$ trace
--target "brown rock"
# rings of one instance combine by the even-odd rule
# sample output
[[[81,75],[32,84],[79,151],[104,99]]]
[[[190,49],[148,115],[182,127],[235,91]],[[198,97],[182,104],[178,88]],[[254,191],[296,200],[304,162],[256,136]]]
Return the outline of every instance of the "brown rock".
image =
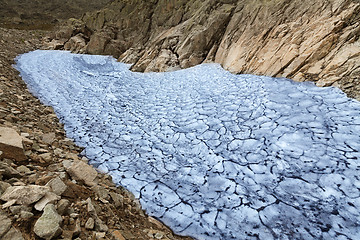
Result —
[[[27,159],[24,153],[24,151],[22,143],[22,137],[13,129],[4,127],[0,127],[0,151],[2,151],[2,157],[12,159],[19,161],[22,161]]]
[[[115,230],[111,232],[111,235],[114,240],[125,240],[124,236],[122,234],[119,230]]]
[[[92,186],[96,183],[94,183],[95,178],[96,180],[97,174],[96,170],[87,164],[81,161],[74,161],[74,163],[67,169],[66,169],[70,176],[76,180],[78,180],[82,181],[87,185]]]
[[[12,227],[3,237],[3,239],[20,240],[24,240],[24,239],[20,231],[19,232],[16,228]]]

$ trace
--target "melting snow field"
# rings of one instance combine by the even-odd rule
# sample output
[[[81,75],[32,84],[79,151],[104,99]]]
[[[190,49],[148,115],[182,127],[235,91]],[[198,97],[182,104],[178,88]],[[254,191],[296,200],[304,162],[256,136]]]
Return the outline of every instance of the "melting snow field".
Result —
[[[84,152],[94,166],[112,175],[115,182],[127,188],[140,198],[142,205],[149,214],[162,220],[177,233],[205,239],[360,239],[360,102],[347,98],[340,90],[333,88],[319,88],[312,84],[250,75],[234,75],[213,64],[200,65],[186,70],[164,73],[134,73],[128,70],[129,66],[118,62],[111,57],[101,56],[78,55],[60,51],[35,51],[18,57],[16,66],[31,91],[44,103],[52,106],[65,126],[68,136],[85,148]]]

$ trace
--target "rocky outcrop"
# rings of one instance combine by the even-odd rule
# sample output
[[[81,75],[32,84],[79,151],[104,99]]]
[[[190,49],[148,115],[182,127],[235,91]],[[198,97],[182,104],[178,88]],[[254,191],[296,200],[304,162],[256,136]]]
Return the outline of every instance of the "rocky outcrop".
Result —
[[[351,96],[360,99],[359,89],[360,43],[360,0],[311,0],[278,1],[248,0],[244,1],[230,0],[218,0],[174,1],[162,0],[145,2],[116,0],[100,11],[85,14],[80,21],[83,30],[75,28],[70,37],[65,38],[53,37],[48,40],[55,42],[61,39],[65,44],[61,47],[75,52],[112,55],[121,61],[133,64],[132,71],[166,71],[193,66],[205,62],[218,62],[226,69],[236,73],[248,73],[291,78],[298,81],[315,81],[318,86],[338,86]],[[74,25],[68,23],[63,29],[74,29]]]

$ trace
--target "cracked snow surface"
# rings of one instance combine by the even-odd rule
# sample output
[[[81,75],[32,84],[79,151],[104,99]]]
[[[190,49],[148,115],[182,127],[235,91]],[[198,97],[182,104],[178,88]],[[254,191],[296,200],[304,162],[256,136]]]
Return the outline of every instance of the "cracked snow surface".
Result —
[[[162,220],[177,233],[203,239],[360,239],[360,106],[359,102],[347,98],[340,90],[333,88],[319,88],[309,83],[299,83],[288,80],[249,75],[234,75],[213,64],[201,65],[189,69],[166,73],[134,73],[128,70],[129,66],[106,56],[77,55],[59,51],[35,51],[18,57],[17,66],[31,91],[46,104],[53,106],[64,125],[68,135],[84,148],[91,164],[112,175],[115,182],[124,186],[140,198],[142,205],[149,214]]]

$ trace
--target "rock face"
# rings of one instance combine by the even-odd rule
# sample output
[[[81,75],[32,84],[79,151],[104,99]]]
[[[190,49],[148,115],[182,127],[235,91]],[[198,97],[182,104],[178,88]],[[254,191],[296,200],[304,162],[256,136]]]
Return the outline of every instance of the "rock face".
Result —
[[[25,157],[21,136],[13,129],[5,127],[0,127],[0,150],[2,153],[3,157],[17,160],[19,161],[26,160],[26,155]]]
[[[356,91],[351,91],[358,85],[360,60],[360,0],[315,0],[273,1],[249,0],[244,1],[226,0],[169,1],[165,0],[140,2],[134,1],[116,0],[100,11],[84,14],[79,28],[79,22],[65,26],[59,31],[72,33],[66,38],[54,37],[54,41],[62,40],[65,44],[65,50],[95,54],[109,54],[125,62],[133,64],[132,71],[165,71],[190,67],[203,62],[213,62],[220,63],[226,69],[236,73],[249,73],[291,78],[299,81],[314,80],[318,86],[338,86],[353,97],[360,98]]]

